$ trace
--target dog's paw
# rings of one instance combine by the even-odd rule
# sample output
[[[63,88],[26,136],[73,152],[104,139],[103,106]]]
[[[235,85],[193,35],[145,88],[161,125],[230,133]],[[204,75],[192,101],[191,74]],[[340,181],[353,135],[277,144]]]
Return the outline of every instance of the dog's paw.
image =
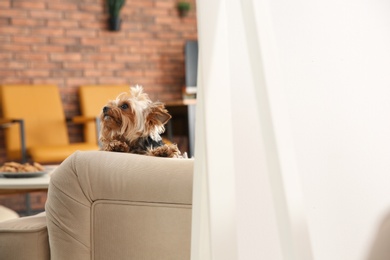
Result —
[[[127,152],[129,151],[129,147],[127,143],[117,140],[112,140],[107,146],[108,151],[119,152]]]
[[[154,148],[147,151],[147,155],[152,156],[160,157],[177,158],[181,156],[181,154],[177,146],[178,145],[173,144],[167,145],[166,143],[165,145]]]

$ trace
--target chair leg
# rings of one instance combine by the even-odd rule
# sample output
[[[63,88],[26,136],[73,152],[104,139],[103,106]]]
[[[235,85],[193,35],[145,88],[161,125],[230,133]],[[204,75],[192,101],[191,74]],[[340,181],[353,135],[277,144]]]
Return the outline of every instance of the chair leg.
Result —
[[[19,120],[14,120],[19,123],[20,127],[20,132],[21,150],[21,161],[22,163],[26,163],[27,161],[27,153],[26,148],[25,137],[24,120],[22,119],[17,119]]]
[[[96,130],[97,143],[100,148],[102,147],[102,146],[99,139],[100,131],[100,119],[101,118],[97,117],[95,118]]]
[[[26,209],[25,211],[27,216],[28,216],[32,215],[31,202],[30,194],[28,193],[26,193],[25,196],[25,203]]]

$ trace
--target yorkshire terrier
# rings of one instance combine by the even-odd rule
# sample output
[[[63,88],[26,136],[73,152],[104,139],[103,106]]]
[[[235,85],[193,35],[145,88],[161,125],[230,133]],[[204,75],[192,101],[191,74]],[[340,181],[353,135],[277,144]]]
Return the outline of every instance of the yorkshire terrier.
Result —
[[[108,102],[103,108],[100,117],[101,126],[99,139],[102,146],[101,150],[106,151],[110,151],[131,153],[161,157],[183,157],[176,144],[165,144],[160,136],[165,130],[164,126],[172,117],[165,108],[164,104],[160,102],[152,102],[149,98],[147,94],[143,92],[143,88],[138,85],[134,87],[130,87],[130,91],[119,94],[116,99]]]

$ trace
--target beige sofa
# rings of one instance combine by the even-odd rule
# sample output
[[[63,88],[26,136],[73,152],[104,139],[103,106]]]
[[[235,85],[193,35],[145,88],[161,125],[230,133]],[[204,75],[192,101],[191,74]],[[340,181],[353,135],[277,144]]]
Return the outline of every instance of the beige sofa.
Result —
[[[129,154],[96,151],[94,152],[76,152],[65,160],[52,175],[46,205],[46,212],[33,216],[0,222],[0,259],[14,260],[77,259],[108,259],[112,260],[129,259],[181,259],[190,259],[190,251],[193,159],[180,159],[160,158]]]

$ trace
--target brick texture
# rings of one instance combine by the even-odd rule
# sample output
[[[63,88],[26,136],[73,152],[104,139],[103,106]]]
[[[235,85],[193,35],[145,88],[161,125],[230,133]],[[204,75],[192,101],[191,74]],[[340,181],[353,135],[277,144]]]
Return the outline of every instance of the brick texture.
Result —
[[[184,45],[186,40],[197,39],[195,0],[187,0],[193,5],[187,17],[179,17],[176,7],[177,0],[135,0],[127,1],[121,12],[122,23],[120,31],[114,32],[108,30],[106,0],[43,0],[39,1],[21,0],[1,0],[0,8],[0,84],[55,84],[60,87],[65,113],[69,117],[80,114],[77,92],[80,84],[142,84],[152,99],[165,102],[181,98],[181,89],[184,84]],[[5,162],[4,143],[4,135],[0,128],[0,163]],[[81,128],[70,128],[71,141],[80,141]]]

